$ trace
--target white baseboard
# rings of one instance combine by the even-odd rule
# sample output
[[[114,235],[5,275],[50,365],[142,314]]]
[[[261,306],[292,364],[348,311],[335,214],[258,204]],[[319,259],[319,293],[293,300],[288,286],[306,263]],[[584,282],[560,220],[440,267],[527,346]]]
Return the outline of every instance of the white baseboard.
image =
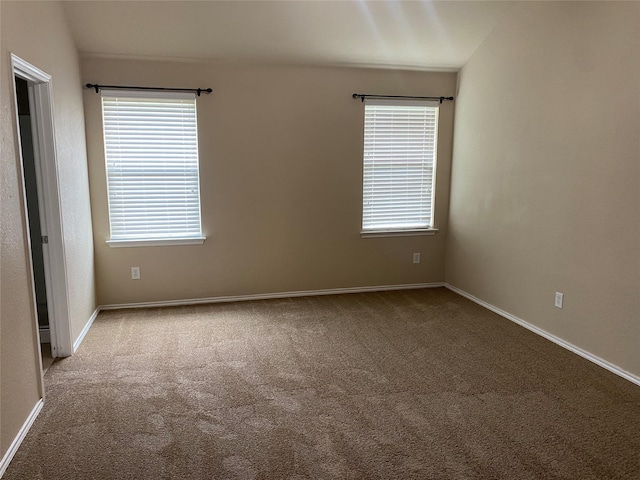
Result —
[[[445,287],[445,282],[374,286],[313,290],[245,295],[212,297],[206,298],[167,301],[104,305],[99,307],[100,310],[159,307],[232,302],[298,297],[330,295],[386,291]]]
[[[50,343],[50,328],[51,327],[48,326],[44,327],[39,327],[40,343]]]
[[[73,345],[73,353],[75,354],[85,337],[93,323],[101,309],[101,307],[97,307],[91,316],[78,337],[75,341]]]
[[[41,398],[36,404],[29,415],[0,462],[0,477],[2,477],[14,456],[40,412],[44,404]]]
[[[640,386],[640,377],[628,372],[617,366],[601,358],[554,335],[528,322],[482,300],[452,285],[445,283],[445,287],[466,298],[523,327],[578,355],[594,363],[635,384]]]

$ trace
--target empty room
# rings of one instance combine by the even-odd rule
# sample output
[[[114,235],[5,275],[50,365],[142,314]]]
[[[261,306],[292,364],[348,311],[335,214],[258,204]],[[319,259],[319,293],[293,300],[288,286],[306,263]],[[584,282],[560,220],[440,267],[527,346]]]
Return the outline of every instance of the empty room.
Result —
[[[1,83],[0,476],[3,480],[180,479],[640,479],[640,2],[596,1],[1,1],[0,6]]]

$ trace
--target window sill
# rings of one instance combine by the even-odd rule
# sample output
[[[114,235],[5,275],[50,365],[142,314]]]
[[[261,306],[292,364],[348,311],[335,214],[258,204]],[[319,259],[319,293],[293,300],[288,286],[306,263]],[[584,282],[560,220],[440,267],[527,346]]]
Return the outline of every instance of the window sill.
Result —
[[[414,236],[424,236],[435,235],[439,230],[436,228],[430,228],[428,229],[404,230],[375,230],[361,231],[360,235],[363,238],[386,237]]]
[[[123,240],[109,240],[106,242],[111,248],[132,247],[168,246],[191,245],[203,244],[207,237],[202,237],[175,238],[155,239]]]

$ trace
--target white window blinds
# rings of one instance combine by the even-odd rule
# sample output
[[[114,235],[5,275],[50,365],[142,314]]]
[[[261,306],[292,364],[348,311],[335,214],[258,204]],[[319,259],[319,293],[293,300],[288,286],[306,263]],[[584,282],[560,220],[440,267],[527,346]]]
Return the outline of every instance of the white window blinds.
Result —
[[[427,229],[433,227],[433,215],[439,103],[428,101],[365,100],[363,192],[363,214],[362,231],[397,231]]]
[[[111,241],[180,239],[201,238],[201,234],[196,109],[195,94],[104,90],[102,94],[104,134]]]

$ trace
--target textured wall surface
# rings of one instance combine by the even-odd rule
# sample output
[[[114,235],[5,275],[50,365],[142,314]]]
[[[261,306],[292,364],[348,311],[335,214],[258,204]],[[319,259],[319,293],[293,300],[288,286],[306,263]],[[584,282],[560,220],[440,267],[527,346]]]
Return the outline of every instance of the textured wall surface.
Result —
[[[94,229],[98,299],[100,304],[112,304],[350,287],[436,282],[444,280],[444,246],[446,233],[453,117],[453,102],[443,103],[440,120],[435,222],[441,232],[433,236],[360,238],[362,183],[363,103],[350,97],[354,92],[405,95],[454,95],[457,74],[338,68],[268,67],[94,59],[82,61],[83,82],[122,85],[190,87],[214,87],[215,93],[198,99],[199,142],[203,230],[207,238],[205,245],[161,247],[111,248],[105,243],[109,235],[100,96],[89,90],[84,92]],[[141,280],[130,280],[131,266],[141,266]],[[422,252],[422,264],[412,265],[413,252]]]
[[[501,22],[461,71],[456,114],[446,281],[636,375],[640,375],[640,214],[640,9],[640,4],[607,2],[545,3],[514,6],[509,19]],[[553,307],[554,291],[565,293],[563,310]]]
[[[25,233],[26,218],[23,206],[23,190],[10,65],[10,52],[52,75],[53,105],[61,207],[69,293],[69,306],[73,339],[77,338],[95,308],[92,230],[90,213],[83,111],[78,54],[70,36],[60,3],[52,2],[1,2],[1,81],[0,94],[2,118],[0,132],[2,136],[1,197],[1,216],[0,229],[2,244],[0,356],[1,365],[0,388],[1,413],[0,456],[4,454],[39,397],[40,370],[38,365],[32,283],[30,279],[28,243]]]

